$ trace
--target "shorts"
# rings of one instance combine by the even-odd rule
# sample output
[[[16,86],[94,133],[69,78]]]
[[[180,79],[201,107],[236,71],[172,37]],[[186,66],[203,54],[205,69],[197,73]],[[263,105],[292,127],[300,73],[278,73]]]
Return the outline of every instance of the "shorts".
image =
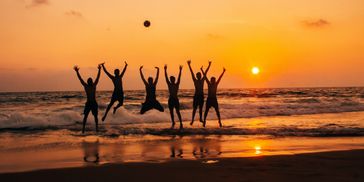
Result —
[[[179,99],[177,98],[169,98],[168,103],[169,108],[179,108],[180,106]]]
[[[84,110],[84,114],[86,115],[87,114],[91,111],[94,116],[97,116],[98,114],[98,106],[97,102],[86,102]]]
[[[204,96],[202,95],[194,95],[193,100],[193,108],[197,108],[197,106],[201,106],[201,108],[204,104]]]
[[[213,98],[209,97],[208,96],[206,103],[206,107],[209,108],[211,107],[218,108],[218,102],[216,97]]]

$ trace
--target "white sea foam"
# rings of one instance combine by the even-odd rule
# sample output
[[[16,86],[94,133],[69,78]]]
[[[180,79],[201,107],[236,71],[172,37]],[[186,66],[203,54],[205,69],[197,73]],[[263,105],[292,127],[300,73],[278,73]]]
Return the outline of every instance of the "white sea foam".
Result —
[[[273,89],[251,90],[222,90],[219,94],[219,99],[221,115],[223,120],[234,118],[252,118],[266,116],[283,116],[347,112],[360,111],[364,111],[364,100],[362,97],[364,89],[360,88],[338,88],[336,89]],[[83,117],[82,113],[85,100],[82,92],[46,92],[44,93],[0,93],[0,130],[19,130],[23,129],[32,130],[55,129],[62,129],[79,130]],[[114,116],[111,110],[105,123],[107,125],[115,125],[116,134],[162,134],[171,132],[163,130],[170,122],[170,114],[166,105],[168,94],[164,91],[159,92],[158,98],[167,111],[159,112],[155,110],[150,111],[143,115],[139,115],[139,110],[144,98],[144,91],[126,92],[124,107],[120,108]],[[236,128],[216,130],[199,130],[195,129],[191,130],[185,130],[186,134],[206,134],[210,133],[215,134],[255,134],[259,133],[268,134],[275,134],[271,127],[263,131],[253,131]],[[191,120],[192,110],[192,94],[191,90],[183,90],[180,92],[181,112],[183,120],[187,121]],[[100,92],[97,99],[99,103],[99,123],[110,98],[110,92]],[[339,131],[348,135],[354,135],[356,132],[361,134],[361,129],[357,130],[349,126],[343,126]],[[313,130],[308,131],[298,130],[294,128],[285,128],[293,133],[307,132],[312,134]],[[208,120],[217,119],[213,107],[208,116]],[[93,117],[90,113],[88,121],[88,125],[93,122]],[[155,127],[149,127],[151,123],[162,126],[161,128]],[[149,126],[138,128],[133,125],[143,125],[144,124]],[[198,111],[195,118],[198,121]],[[177,115],[174,120],[178,121]],[[280,129],[280,133],[284,132]]]

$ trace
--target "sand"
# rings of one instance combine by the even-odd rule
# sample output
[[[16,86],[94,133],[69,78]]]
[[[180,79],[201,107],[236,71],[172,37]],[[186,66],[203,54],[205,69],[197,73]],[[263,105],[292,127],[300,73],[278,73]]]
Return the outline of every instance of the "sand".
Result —
[[[43,170],[28,172],[0,174],[1,181],[50,181],[54,182],[61,181],[93,181],[97,182],[106,181],[171,181],[175,182],[202,181],[307,181],[364,181],[364,150],[352,150],[350,151],[327,152],[317,153],[292,155],[266,156],[239,158],[208,159],[194,160],[173,160],[161,163],[136,163],[114,164],[107,164],[91,167],[85,167],[58,169]]]

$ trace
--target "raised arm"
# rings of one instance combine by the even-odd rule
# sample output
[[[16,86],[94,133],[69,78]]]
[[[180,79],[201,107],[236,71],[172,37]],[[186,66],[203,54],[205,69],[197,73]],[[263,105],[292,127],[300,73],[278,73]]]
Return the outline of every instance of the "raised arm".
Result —
[[[210,61],[209,60],[209,64],[205,72],[207,73],[205,74],[207,74],[210,68],[212,62]]]
[[[167,84],[170,85],[170,81],[168,77],[167,70],[167,65],[164,66],[165,77]]]
[[[74,70],[76,71],[77,75],[78,78],[82,85],[85,86],[87,85],[82,78],[79,72],[79,68],[80,69],[78,66],[74,66]]]
[[[128,65],[126,61],[125,60],[125,65],[123,70],[121,74],[121,77],[123,77],[126,71]]]
[[[179,73],[177,83],[178,86],[180,83],[182,71],[183,66],[181,64],[179,68]]]
[[[142,73],[143,66],[140,66],[140,70],[139,68],[141,78],[144,84],[147,85],[148,84],[144,77],[143,72]]]
[[[195,82],[196,78],[195,75],[191,67],[191,60],[189,60],[187,61],[192,77],[192,78]]]
[[[98,73],[94,83],[94,85],[97,85],[98,84],[101,72],[101,68],[102,66],[101,65],[103,64],[99,64],[98,67]]]
[[[210,82],[207,76],[207,74],[203,69],[203,67],[200,68],[200,69],[203,74],[203,80],[204,78],[209,85],[210,85]]]
[[[218,85],[221,80],[226,70],[227,69],[223,68],[223,71],[219,78],[218,78],[217,83]]]
[[[159,67],[155,67],[157,70],[156,76],[154,84],[155,86],[158,82],[159,76]]]
[[[101,64],[102,68],[108,77],[112,79],[115,77],[109,73],[104,65],[104,63]]]

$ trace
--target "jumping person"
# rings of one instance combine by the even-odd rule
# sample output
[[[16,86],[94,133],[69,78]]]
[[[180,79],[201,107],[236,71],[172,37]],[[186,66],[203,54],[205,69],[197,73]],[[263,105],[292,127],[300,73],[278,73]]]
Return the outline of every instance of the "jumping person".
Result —
[[[180,129],[184,128],[183,127],[182,120],[180,112],[180,105],[178,97],[178,91],[180,83],[182,68],[182,66],[179,67],[179,73],[177,82],[176,83],[176,78],[173,76],[172,75],[169,79],[168,77],[167,70],[167,65],[164,66],[165,73],[165,77],[168,87],[169,92],[169,96],[168,105],[171,117],[172,124],[171,128],[174,128],[175,124],[174,117],[174,112],[173,110],[175,109],[179,120],[180,122]]]
[[[156,86],[158,82],[159,76],[159,68],[157,67],[154,68],[158,70],[157,71],[155,80],[154,82],[152,77],[149,77],[148,79],[148,83],[145,79],[142,71],[143,67],[142,65],[139,69],[141,78],[145,86],[146,92],[146,97],[145,101],[142,105],[142,107],[140,113],[143,114],[148,111],[152,109],[156,109],[161,112],[164,112],[164,109],[161,104],[157,101],[156,96]]]
[[[103,121],[105,120],[109,111],[115,102],[118,101],[118,105],[113,109],[113,114],[115,114],[116,110],[123,105],[124,97],[123,87],[122,80],[123,77],[128,65],[126,61],[125,64],[125,65],[123,70],[121,74],[119,69],[115,69],[114,72],[114,76],[109,73],[104,65],[104,63],[102,64],[101,65],[104,71],[108,77],[112,80],[114,87],[114,88],[110,103],[109,104],[103,117],[102,120]]]
[[[76,71],[77,75],[78,78],[83,86],[87,96],[87,99],[84,110],[83,127],[82,132],[83,134],[85,130],[85,126],[88,116],[90,112],[91,111],[94,117],[96,126],[96,132],[98,132],[98,105],[96,101],[96,87],[99,81],[100,76],[101,72],[101,65],[98,65],[98,73],[94,83],[92,79],[93,78],[88,78],[87,81],[87,83],[85,83],[80,74],[79,71],[80,68],[78,66],[74,66],[74,70]]]
[[[216,94],[218,85],[220,82],[226,70],[223,67],[223,71],[217,81],[215,77],[211,77],[211,81],[207,78],[206,71],[205,73],[201,67],[201,70],[205,78],[208,85],[208,95],[206,103],[206,109],[205,109],[203,125],[205,128],[206,124],[206,120],[208,112],[211,107],[214,107],[215,110],[218,118],[220,128],[221,127],[222,127],[218,103]]]
[[[193,99],[193,108],[192,119],[190,125],[193,125],[196,112],[198,106],[199,110],[200,122],[204,123],[203,122],[202,116],[202,112],[204,101],[204,82],[206,79],[205,75],[203,78],[200,72],[196,73],[196,78],[191,66],[191,60],[187,61],[192,77],[194,83],[195,89],[195,91]],[[211,60],[206,70],[206,75],[210,68],[211,64]]]

